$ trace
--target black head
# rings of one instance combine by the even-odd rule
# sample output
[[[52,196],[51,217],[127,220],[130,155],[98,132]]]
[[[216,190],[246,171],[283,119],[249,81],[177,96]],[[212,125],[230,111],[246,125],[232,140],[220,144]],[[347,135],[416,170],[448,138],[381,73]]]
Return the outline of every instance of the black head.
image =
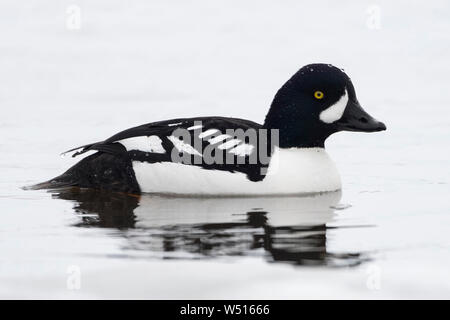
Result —
[[[340,69],[328,64],[311,64],[300,69],[292,78],[288,80],[276,94],[264,124],[265,129],[280,129],[280,147],[286,148],[291,147],[323,147],[325,139],[330,135],[339,131],[349,131],[372,132],[386,130],[386,126],[372,117],[362,109],[357,99],[353,85],[349,77]]]

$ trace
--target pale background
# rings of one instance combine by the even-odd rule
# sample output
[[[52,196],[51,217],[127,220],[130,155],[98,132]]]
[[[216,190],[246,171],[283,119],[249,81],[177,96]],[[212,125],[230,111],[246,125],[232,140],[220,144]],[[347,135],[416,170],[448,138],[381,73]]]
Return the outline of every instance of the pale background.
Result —
[[[2,0],[0,6],[0,298],[450,298],[450,202],[449,138],[450,8],[448,1],[168,1],[24,1]],[[220,115],[246,118],[261,122],[277,89],[301,66],[314,62],[326,62],[344,68],[353,80],[360,102],[372,115],[386,123],[388,131],[375,134],[340,133],[327,140],[327,149],[339,168],[343,181],[342,208],[350,207],[335,214],[333,225],[372,225],[368,228],[336,229],[327,234],[327,248],[334,252],[368,252],[372,260],[354,268],[298,267],[287,264],[268,263],[263,253],[248,256],[198,260],[183,259],[162,260],[148,252],[127,249],[126,238],[117,230],[73,227],[80,218],[72,212],[73,202],[51,198],[49,193],[20,190],[21,186],[45,180],[59,174],[77,160],[58,157],[59,153],[69,148],[103,139],[123,129],[147,122],[177,117],[204,115]],[[67,267],[77,265],[81,271],[81,289],[67,289]],[[70,19],[72,4],[81,10],[80,26]],[[368,283],[375,273],[377,285]]]

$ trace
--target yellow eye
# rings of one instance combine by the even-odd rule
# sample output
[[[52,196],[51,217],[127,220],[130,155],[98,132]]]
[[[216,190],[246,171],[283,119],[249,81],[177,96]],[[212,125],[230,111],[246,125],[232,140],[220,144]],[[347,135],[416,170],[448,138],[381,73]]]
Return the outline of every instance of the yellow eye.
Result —
[[[314,97],[317,99],[322,99],[324,97],[324,93],[321,91],[315,91],[314,93]]]

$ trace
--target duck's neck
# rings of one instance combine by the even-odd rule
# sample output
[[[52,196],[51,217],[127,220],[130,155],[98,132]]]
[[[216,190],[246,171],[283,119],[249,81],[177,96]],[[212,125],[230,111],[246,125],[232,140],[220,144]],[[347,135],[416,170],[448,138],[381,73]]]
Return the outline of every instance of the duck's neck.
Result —
[[[279,144],[279,148],[324,148],[326,138],[332,133],[313,123],[309,123],[300,119],[302,118],[288,117],[283,117],[283,115],[278,115],[277,118],[270,116],[270,111],[264,123],[263,128],[269,130],[278,130]]]
[[[309,113],[307,109],[301,107],[302,102],[299,98],[293,101],[286,98],[288,95],[281,89],[275,97],[263,124],[263,128],[270,130],[279,130],[279,144],[280,148],[316,148],[314,147],[324,148],[325,141],[333,132],[331,128],[324,123],[314,119],[314,116]]]

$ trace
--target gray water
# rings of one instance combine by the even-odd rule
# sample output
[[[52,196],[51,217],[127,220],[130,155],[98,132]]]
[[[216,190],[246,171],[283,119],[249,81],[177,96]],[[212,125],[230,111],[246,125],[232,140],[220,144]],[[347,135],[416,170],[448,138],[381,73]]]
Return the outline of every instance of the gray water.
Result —
[[[447,1],[415,2],[377,2],[382,16],[378,28],[367,23],[370,3],[319,1],[314,4],[289,1],[280,5],[269,1],[165,2],[134,1],[132,5],[117,1],[77,1],[81,12],[81,30],[68,29],[66,8],[74,2],[56,1],[30,1],[20,4],[13,0],[0,3],[0,155],[0,298],[326,298],[450,298],[450,183],[449,148],[450,106],[449,76],[450,10]],[[360,102],[370,113],[387,124],[388,131],[374,134],[340,133],[330,137],[325,147],[339,168],[343,182],[343,192],[306,197],[217,199],[171,198],[151,196],[135,197],[84,190],[24,191],[20,187],[55,177],[79,160],[58,155],[71,147],[101,140],[121,130],[147,122],[184,116],[217,115],[241,117],[261,122],[276,91],[300,66],[312,62],[328,62],[344,68],[353,79]]]

